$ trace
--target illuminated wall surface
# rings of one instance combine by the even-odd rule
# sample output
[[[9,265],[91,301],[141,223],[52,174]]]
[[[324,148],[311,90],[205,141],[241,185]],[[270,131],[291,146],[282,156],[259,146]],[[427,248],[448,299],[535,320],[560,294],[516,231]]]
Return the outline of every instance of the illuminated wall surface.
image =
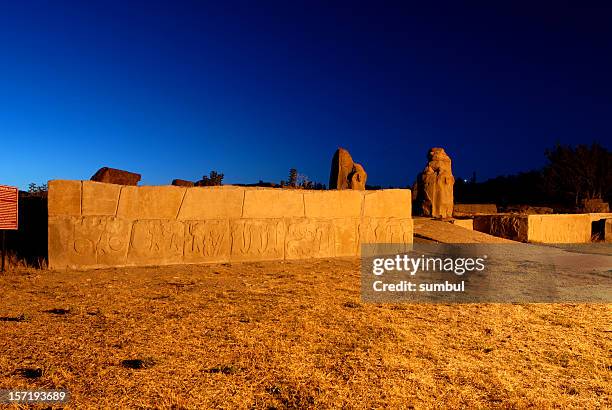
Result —
[[[220,187],[125,186],[87,181],[54,180],[49,182],[49,267],[53,269],[75,269],[117,266],[137,266],[194,263],[322,258],[360,255],[361,243],[412,243],[413,227],[411,212],[411,190],[395,189],[372,191],[337,190],[321,191],[226,186]]]

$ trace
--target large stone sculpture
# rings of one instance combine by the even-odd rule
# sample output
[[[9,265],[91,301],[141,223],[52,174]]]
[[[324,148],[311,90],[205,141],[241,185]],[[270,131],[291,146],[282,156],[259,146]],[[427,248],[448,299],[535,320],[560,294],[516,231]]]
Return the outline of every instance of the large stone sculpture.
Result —
[[[354,163],[352,172],[349,175],[349,188],[357,190],[365,190],[365,186],[367,177],[367,175],[363,167],[360,164]]]
[[[338,148],[333,157],[330,175],[329,189],[344,189],[365,190],[367,175],[364,169],[360,164],[354,163],[352,158],[349,152],[342,148]]]
[[[454,178],[452,174],[451,163],[451,159],[446,153],[443,148],[432,148],[428,154],[428,162],[423,172],[418,175],[416,184],[417,198],[417,208],[423,216],[429,216],[441,218],[448,218],[452,217],[453,211],[453,192]]]
[[[139,174],[117,169],[107,167],[103,167],[98,170],[91,178],[92,182],[93,181],[116,184],[123,185],[136,186],[141,179],[141,175]]]

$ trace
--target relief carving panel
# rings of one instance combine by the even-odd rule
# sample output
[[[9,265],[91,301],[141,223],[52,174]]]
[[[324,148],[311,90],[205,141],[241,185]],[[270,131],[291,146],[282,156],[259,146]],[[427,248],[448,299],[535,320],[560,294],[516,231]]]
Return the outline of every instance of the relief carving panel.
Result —
[[[329,220],[305,219],[295,219],[288,223],[286,246],[286,259],[296,259],[326,257],[331,257],[335,255],[335,239],[333,222]]]
[[[235,220],[230,222],[231,240],[231,259],[239,261],[242,260],[258,260],[281,259],[285,258],[284,257],[285,224],[282,219],[251,219],[247,220]]]
[[[226,220],[208,220],[206,221],[194,221],[186,222],[185,229],[184,258],[184,262],[212,262],[225,261],[229,260],[230,248],[230,237],[229,222]]]
[[[412,219],[383,218],[363,218],[359,230],[360,244],[381,244],[381,246],[369,247],[367,252],[381,253],[385,252],[398,253],[409,250],[413,241],[413,223]],[[396,247],[383,246],[382,244],[397,244]]]
[[[128,257],[129,264],[156,264],[181,263],[183,258],[184,229],[184,225],[181,221],[165,220],[140,220],[134,222],[132,235]]]
[[[119,218],[99,216],[90,216],[86,217],[55,217],[49,218],[49,259],[51,268],[81,267],[125,264],[127,255],[131,226],[131,222]]]
[[[359,218],[343,218],[333,220],[335,243],[335,256],[339,257],[344,256],[354,256],[358,255],[359,239]]]

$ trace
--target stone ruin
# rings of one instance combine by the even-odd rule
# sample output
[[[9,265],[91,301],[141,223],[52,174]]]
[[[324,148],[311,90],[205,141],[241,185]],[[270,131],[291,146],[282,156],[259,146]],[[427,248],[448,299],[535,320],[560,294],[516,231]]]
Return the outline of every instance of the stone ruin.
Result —
[[[174,179],[171,184],[171,185],[176,186],[187,187],[191,187],[195,186],[195,183],[194,182],[181,179]]]
[[[451,218],[453,215],[453,188],[455,179],[452,174],[451,159],[446,153],[443,148],[431,148],[428,154],[428,162],[424,170],[417,177],[414,189],[416,192],[416,209],[421,215],[439,218]]]
[[[365,190],[367,178],[367,174],[362,165],[354,162],[349,152],[343,148],[338,148],[333,157],[330,175],[329,185],[329,189],[337,189],[341,190],[346,189]]]
[[[342,257],[360,255],[362,244],[390,243],[404,245],[413,242],[413,223],[411,213],[411,192],[405,188],[370,191],[350,190],[304,190],[230,186],[187,187],[173,186],[127,186],[89,181],[51,180],[49,184],[48,203],[48,255],[50,269],[85,269],[115,266],[146,266],[197,263],[209,263]]]
[[[91,181],[101,182],[122,185],[132,186],[136,186],[141,179],[141,175],[139,174],[117,169],[106,167],[102,167],[91,177]]]

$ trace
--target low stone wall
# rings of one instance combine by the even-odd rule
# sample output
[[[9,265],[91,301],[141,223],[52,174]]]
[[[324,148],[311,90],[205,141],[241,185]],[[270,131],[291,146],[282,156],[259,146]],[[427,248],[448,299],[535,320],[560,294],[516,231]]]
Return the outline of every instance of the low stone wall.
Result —
[[[498,212],[496,204],[454,204],[453,215],[458,216],[468,216],[480,214],[495,214]]]
[[[530,215],[501,214],[497,215],[483,215],[474,217],[474,230],[517,241],[539,243],[587,243],[591,241],[591,217],[587,214],[562,214]]]
[[[373,191],[338,190],[318,191],[227,186],[219,187],[125,186],[87,181],[49,180],[48,212],[49,216],[49,267],[53,269],[73,268],[77,269],[116,266],[138,266],[195,263],[296,259],[360,255],[360,243],[412,243],[411,190],[397,189]]]
[[[588,213],[592,223],[593,222],[599,221],[605,219],[612,219],[612,213]]]

